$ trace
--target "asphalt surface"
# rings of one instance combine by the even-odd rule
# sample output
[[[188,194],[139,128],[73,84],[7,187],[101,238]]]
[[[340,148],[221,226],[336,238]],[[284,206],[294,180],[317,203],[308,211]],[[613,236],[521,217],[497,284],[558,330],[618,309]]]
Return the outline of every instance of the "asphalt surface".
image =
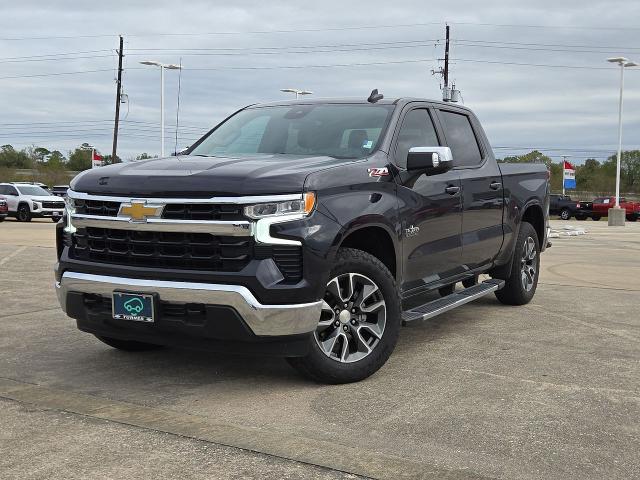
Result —
[[[352,385],[320,386],[298,376],[283,360],[219,355],[173,349],[133,354],[116,351],[83,333],[58,308],[53,287],[53,222],[43,221],[21,224],[8,220],[0,224],[0,478],[7,478],[341,478],[406,478],[619,479],[640,478],[640,222],[613,229],[604,222],[554,222],[554,226],[572,225],[588,229],[586,235],[553,239],[553,247],[543,254],[541,280],[534,302],[524,307],[504,307],[491,295],[418,326],[403,328],[398,346],[387,365],[368,380]]]

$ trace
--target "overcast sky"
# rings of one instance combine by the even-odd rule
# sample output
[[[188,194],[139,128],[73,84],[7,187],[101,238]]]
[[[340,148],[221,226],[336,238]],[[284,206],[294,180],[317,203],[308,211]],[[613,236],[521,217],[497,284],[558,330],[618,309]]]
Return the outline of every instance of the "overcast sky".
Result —
[[[84,142],[93,143],[102,153],[110,153],[114,110],[117,33],[125,35],[124,90],[130,102],[121,109],[122,126],[118,154],[126,159],[142,152],[159,153],[159,70],[138,63],[148,59],[185,65],[181,76],[179,150],[237,108],[247,104],[286,98],[279,88],[292,87],[313,90],[315,97],[350,96],[364,98],[376,87],[387,97],[412,96],[440,99],[440,77],[430,73],[442,65],[445,21],[451,25],[451,78],[462,92],[464,103],[479,115],[498,156],[540,148],[555,159],[565,152],[578,162],[590,157],[603,159],[616,149],[619,70],[605,62],[608,56],[623,55],[640,62],[640,4],[637,0],[485,1],[430,2],[418,1],[333,1],[314,2],[246,1],[86,0],[0,1],[0,144],[10,143],[19,148],[33,144],[66,152]],[[624,148],[640,148],[640,69],[628,68],[625,81]],[[166,74],[166,151],[173,151],[179,73],[170,70]]]

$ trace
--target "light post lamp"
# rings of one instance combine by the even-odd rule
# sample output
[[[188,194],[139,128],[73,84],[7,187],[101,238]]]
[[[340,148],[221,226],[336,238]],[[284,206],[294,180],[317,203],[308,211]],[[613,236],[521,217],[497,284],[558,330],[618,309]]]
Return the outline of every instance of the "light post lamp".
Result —
[[[619,109],[618,142],[616,173],[616,186],[615,203],[614,208],[608,209],[608,224],[611,226],[624,226],[626,210],[620,208],[619,202],[620,190],[620,175],[621,165],[622,143],[622,124],[623,102],[624,80],[624,68],[638,66],[638,64],[629,60],[624,57],[607,58],[607,62],[616,63],[620,66],[621,75],[620,80]]]
[[[165,157],[165,149],[164,108],[164,69],[173,70],[179,70],[182,68],[180,65],[172,64],[163,64],[159,62],[155,61],[141,61],[140,63],[144,65],[155,66],[160,67],[161,77],[160,75],[161,81],[161,95],[160,93],[161,104],[160,108],[161,112],[161,157]]]
[[[313,94],[313,92],[305,90],[301,90],[292,88],[284,88],[286,89],[282,89],[279,91],[286,93],[293,93],[295,94],[295,98],[298,99],[299,95],[309,95]]]

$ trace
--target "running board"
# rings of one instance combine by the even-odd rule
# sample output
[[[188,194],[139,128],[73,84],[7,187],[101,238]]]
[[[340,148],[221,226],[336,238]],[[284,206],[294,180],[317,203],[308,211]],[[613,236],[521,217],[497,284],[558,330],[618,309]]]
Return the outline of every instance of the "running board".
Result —
[[[475,300],[490,293],[501,289],[504,285],[504,280],[496,279],[489,279],[471,287],[465,289],[406,311],[402,312],[402,321],[404,325],[413,322],[426,320],[458,307]]]

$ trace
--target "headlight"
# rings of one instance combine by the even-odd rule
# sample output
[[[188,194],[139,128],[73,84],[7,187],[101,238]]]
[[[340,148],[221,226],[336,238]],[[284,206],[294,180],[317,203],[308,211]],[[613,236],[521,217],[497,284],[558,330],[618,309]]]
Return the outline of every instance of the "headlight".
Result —
[[[244,210],[246,216],[255,219],[259,219],[269,217],[300,214],[307,215],[311,213],[315,205],[315,194],[311,191],[304,194],[302,199],[291,200],[282,202],[264,203],[254,205],[246,206]]]

